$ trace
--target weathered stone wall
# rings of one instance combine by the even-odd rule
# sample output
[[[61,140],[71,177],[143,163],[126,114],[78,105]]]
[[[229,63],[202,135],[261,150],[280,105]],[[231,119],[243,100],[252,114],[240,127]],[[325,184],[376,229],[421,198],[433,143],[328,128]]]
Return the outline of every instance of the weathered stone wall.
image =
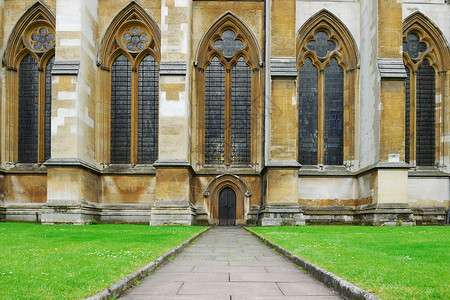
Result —
[[[361,0],[360,21],[361,35],[365,38],[361,40],[360,49],[361,60],[360,65],[360,109],[359,152],[359,167],[363,168],[376,162],[379,160],[378,148],[379,140],[379,85],[378,80],[377,57],[377,1],[367,0]]]

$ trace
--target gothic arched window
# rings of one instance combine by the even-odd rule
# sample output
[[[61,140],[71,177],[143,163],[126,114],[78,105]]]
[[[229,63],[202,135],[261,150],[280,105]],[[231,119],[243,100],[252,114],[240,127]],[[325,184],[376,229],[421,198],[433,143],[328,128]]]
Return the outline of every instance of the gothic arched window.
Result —
[[[44,6],[40,3],[36,3],[27,10],[12,30],[4,56],[7,72],[7,81],[10,88],[6,90],[9,101],[6,106],[7,123],[6,137],[7,143],[5,149],[5,160],[21,163],[42,163],[51,157],[51,98],[52,78],[51,74],[54,62],[55,42],[54,15]]]
[[[101,103],[107,117],[101,121],[100,137],[107,146],[101,153],[107,153],[99,160],[115,164],[152,164],[158,159],[158,129],[159,95],[159,31],[155,22],[139,5],[132,3],[123,10],[113,21],[109,27],[105,36],[100,55],[101,69],[103,70],[101,78],[108,83],[102,89]]]
[[[426,17],[419,13],[415,13],[406,19],[404,25],[403,48],[403,57],[407,74],[405,100],[405,161],[415,166],[437,166],[442,155],[440,138],[442,134],[441,123],[444,119],[442,104],[448,101],[443,101],[445,86],[445,72],[448,68],[448,53],[442,35]]]
[[[298,160],[301,165],[337,165],[350,164],[354,156],[353,146],[354,126],[354,102],[357,53],[352,38],[345,28],[336,18],[326,11],[322,11],[305,24],[300,31],[297,45],[298,49],[298,141]]]
[[[257,161],[256,152],[256,135],[257,129],[254,122],[258,120],[257,91],[260,79],[258,54],[256,43],[247,28],[232,14],[228,13],[213,26],[203,38],[198,52],[197,73],[197,90],[199,101],[199,111],[198,120],[200,124],[200,144],[204,154],[199,159],[204,165],[252,165]]]

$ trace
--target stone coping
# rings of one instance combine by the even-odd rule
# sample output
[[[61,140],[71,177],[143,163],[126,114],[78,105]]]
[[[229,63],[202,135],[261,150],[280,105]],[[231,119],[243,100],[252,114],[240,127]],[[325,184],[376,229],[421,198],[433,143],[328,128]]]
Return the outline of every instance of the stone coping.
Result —
[[[304,271],[321,282],[342,298],[347,299],[358,300],[362,299],[369,300],[379,300],[381,299],[340,277],[318,266],[311,263],[276,244],[249,229],[245,227],[243,228],[266,244],[275,249],[286,258],[296,265],[302,267]]]
[[[85,300],[106,300],[119,297],[124,293],[130,288],[134,286],[135,281],[143,278],[149,275],[147,274],[153,271],[164,263],[170,258],[182,251],[186,247],[196,239],[202,235],[212,227],[209,227],[192,237],[173,249],[159,257],[155,261],[151,262],[138,270],[123,278],[118,281],[99,293],[88,298]]]

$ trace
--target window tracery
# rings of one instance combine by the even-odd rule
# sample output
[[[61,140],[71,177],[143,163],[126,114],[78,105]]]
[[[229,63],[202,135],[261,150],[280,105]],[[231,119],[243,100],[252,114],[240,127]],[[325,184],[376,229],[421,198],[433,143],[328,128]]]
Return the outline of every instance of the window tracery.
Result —
[[[228,13],[213,25],[203,38],[197,53],[197,90],[199,102],[198,121],[200,125],[199,144],[204,151],[200,151],[199,160],[202,165],[235,165],[248,166],[253,164],[257,161],[256,152],[256,139],[257,129],[255,125],[258,120],[259,107],[256,102],[260,79],[259,64],[259,55],[257,45],[252,35],[235,15]]]
[[[315,15],[300,29],[297,42],[298,92],[298,160],[301,165],[337,165],[350,164],[354,157],[354,140],[355,126],[354,122],[357,67],[357,51],[353,39],[343,24],[329,12],[324,10]]]
[[[6,79],[8,87],[6,90],[8,102],[5,108],[5,112],[7,117],[6,124],[7,129],[5,134],[6,142],[5,160],[10,162],[29,163],[42,163],[51,157],[51,72],[54,64],[55,30],[55,18],[52,12],[41,3],[37,2],[28,9],[17,22],[9,36],[2,63],[6,66],[7,72]]]
[[[403,58],[407,75],[405,97],[405,161],[415,166],[436,166],[440,164],[442,149],[440,138],[443,132],[442,122],[444,118],[442,104],[445,102],[436,100],[445,98],[445,74],[449,64],[449,56],[442,34],[426,17],[419,13],[415,13],[407,18],[404,23],[403,46]]]
[[[104,141],[105,148],[99,150],[100,161],[115,164],[153,164],[158,158],[158,123],[159,101],[159,88],[160,32],[154,20],[138,4],[133,2],[122,10],[111,23],[105,35],[99,56],[99,64],[102,71],[101,80],[107,83],[101,93],[101,103],[106,116],[99,129],[98,133]]]

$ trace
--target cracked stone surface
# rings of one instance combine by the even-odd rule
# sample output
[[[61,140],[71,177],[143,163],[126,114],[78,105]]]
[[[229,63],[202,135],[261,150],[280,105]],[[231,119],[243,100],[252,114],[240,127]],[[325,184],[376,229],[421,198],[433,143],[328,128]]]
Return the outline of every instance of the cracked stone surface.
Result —
[[[241,228],[229,227],[217,227],[211,229],[194,243],[149,276],[142,280],[141,284],[129,290],[121,299],[136,300],[147,299],[170,300],[174,299],[197,300],[209,299],[220,300],[236,300],[240,299],[253,300],[283,299],[287,300],[300,299],[341,299],[330,290],[286,259]]]

